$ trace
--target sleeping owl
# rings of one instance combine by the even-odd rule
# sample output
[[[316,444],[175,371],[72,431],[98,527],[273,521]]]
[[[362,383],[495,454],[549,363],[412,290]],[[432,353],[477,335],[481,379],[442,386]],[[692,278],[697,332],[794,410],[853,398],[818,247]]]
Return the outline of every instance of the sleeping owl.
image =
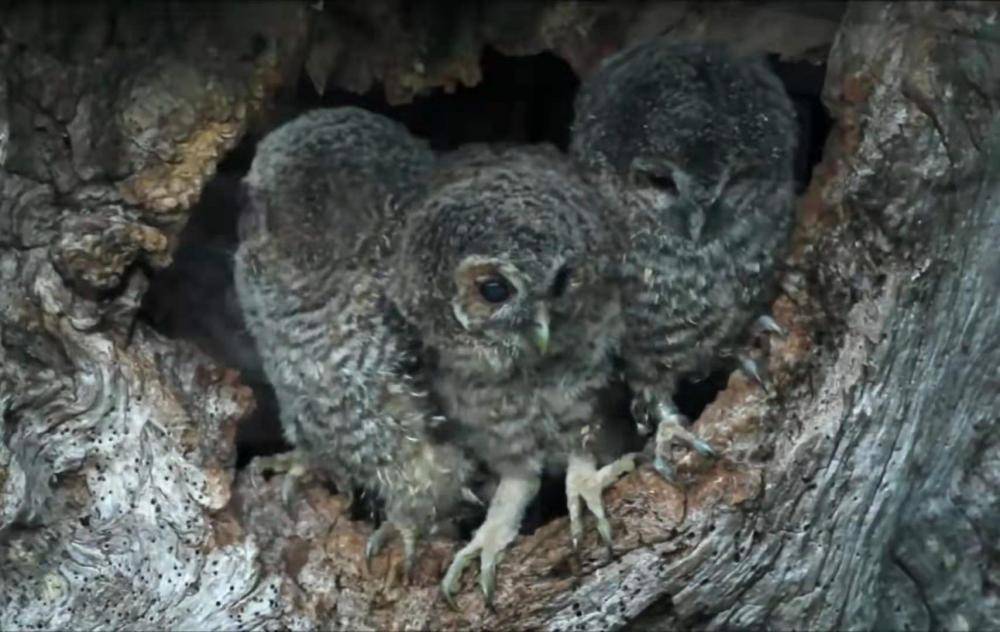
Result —
[[[247,204],[241,217],[241,241],[235,260],[235,284],[247,326],[256,341],[265,371],[276,392],[284,433],[310,467],[322,472],[342,491],[361,490],[383,501],[385,521],[369,542],[368,553],[374,555],[393,529],[402,537],[407,568],[413,561],[416,540],[456,508],[471,468],[459,449],[435,439],[434,424],[440,419],[417,361],[419,341],[385,294],[390,282],[390,262],[408,198],[418,193],[434,162],[430,150],[401,126],[381,116],[357,108],[346,107],[309,112],[275,130],[261,142],[245,182]]]
[[[789,237],[793,199],[793,164],[796,130],[794,110],[778,78],[759,60],[736,58],[715,45],[671,42],[663,38],[646,42],[612,56],[585,82],[577,99],[570,153],[609,200],[618,223],[626,229],[625,246],[615,266],[621,287],[625,336],[620,350],[629,384],[635,394],[635,417],[657,423],[656,467],[667,479],[676,477],[666,450],[675,438],[710,456],[713,448],[685,428],[672,399],[679,378],[702,376],[724,361],[737,360],[755,321],[762,330],[781,331],[765,311],[774,294],[776,264],[783,255]],[[754,363],[744,356],[741,366],[759,379]]]

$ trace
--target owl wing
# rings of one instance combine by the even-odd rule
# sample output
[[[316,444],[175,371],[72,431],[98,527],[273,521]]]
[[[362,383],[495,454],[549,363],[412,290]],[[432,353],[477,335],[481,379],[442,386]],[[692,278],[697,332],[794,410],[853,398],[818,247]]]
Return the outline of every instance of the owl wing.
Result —
[[[467,466],[459,450],[430,438],[429,427],[437,416],[429,398],[420,390],[419,373],[411,350],[418,341],[394,319],[385,291],[385,264],[408,199],[422,187],[434,161],[430,150],[401,126],[381,116],[354,107],[312,111],[271,132],[261,143],[245,182],[247,207],[235,269],[236,287],[248,327],[258,346],[264,369],[276,392],[286,435],[301,453],[346,492],[358,487],[382,500],[390,527],[401,533],[411,560],[416,536],[458,503]],[[372,542],[371,552],[377,551],[386,531],[380,528]]]

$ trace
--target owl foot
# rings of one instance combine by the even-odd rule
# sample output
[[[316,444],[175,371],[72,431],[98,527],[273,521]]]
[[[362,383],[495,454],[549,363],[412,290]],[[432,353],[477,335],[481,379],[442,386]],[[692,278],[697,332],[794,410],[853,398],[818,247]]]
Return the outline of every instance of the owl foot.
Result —
[[[675,485],[681,485],[672,463],[667,458],[675,441],[695,450],[704,456],[713,458],[717,456],[717,452],[704,440],[685,427],[686,418],[678,412],[664,412],[657,429],[653,467],[665,479]]]
[[[292,509],[301,481],[309,472],[306,458],[298,449],[263,457],[257,457],[254,461],[254,466],[261,472],[269,471],[274,474],[283,473],[284,477],[282,481],[280,495],[282,502],[286,509]]]
[[[485,521],[477,530],[470,542],[457,552],[441,583],[441,591],[447,603],[454,609],[458,609],[454,596],[463,571],[470,561],[478,555],[480,559],[480,572],[479,583],[487,604],[492,606],[495,590],[495,572],[503,551],[516,538],[526,506],[536,494],[540,484],[537,476],[530,475],[523,477],[502,477],[490,503]]]
[[[758,362],[748,355],[739,355],[740,370],[759,385],[766,395],[770,393],[770,386],[768,381],[762,373]],[[770,335],[775,335],[783,339],[787,338],[788,333],[774,318],[767,314],[759,317],[754,323],[751,331],[755,335],[765,334]]]
[[[740,356],[739,360],[741,369],[743,373],[755,381],[761,388],[765,394],[769,394],[769,388],[767,380],[763,377],[758,364],[754,359],[748,356]]]
[[[635,470],[635,458],[631,455],[627,455],[599,469],[596,468],[593,456],[589,455],[572,454],[569,459],[566,477],[566,491],[570,522],[571,539],[574,551],[578,556],[583,527],[581,512],[581,499],[595,518],[598,532],[606,548],[608,562],[613,558],[613,543],[611,527],[605,513],[602,496],[602,492],[622,475]]]
[[[371,571],[371,561],[379,554],[390,537],[393,531],[399,534],[403,544],[403,569],[404,575],[408,581],[411,577],[416,555],[417,529],[410,527],[402,526],[387,520],[378,527],[368,539],[365,549],[365,562],[366,570]]]

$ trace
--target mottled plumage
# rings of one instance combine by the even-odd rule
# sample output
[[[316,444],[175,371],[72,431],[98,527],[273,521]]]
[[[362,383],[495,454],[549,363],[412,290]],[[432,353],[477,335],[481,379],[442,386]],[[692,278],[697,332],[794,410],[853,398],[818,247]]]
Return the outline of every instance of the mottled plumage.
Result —
[[[498,554],[515,537],[525,506],[536,493],[543,469],[595,469],[588,445],[600,423],[595,410],[599,393],[612,375],[611,356],[621,332],[617,290],[600,264],[602,255],[615,249],[615,234],[606,223],[607,214],[600,197],[574,171],[566,158],[550,147],[499,149],[479,146],[450,159],[427,194],[409,214],[393,292],[404,315],[417,327],[433,360],[433,387],[455,428],[450,438],[485,462],[501,478],[485,522],[465,549],[459,552],[442,585],[448,596],[466,563],[473,555],[481,555],[481,584],[488,598],[493,594],[493,568]]]
[[[712,45],[671,42],[658,38],[612,56],[584,85],[577,99],[571,153],[608,197],[619,216],[618,223],[627,234],[619,263],[626,335],[621,350],[629,383],[638,396],[635,412],[660,423],[660,470],[673,476],[662,452],[672,432],[706,452],[711,449],[681,427],[672,399],[678,378],[704,375],[722,360],[736,356],[753,322],[763,313],[773,293],[776,262],[782,258],[789,234],[793,196],[792,173],[796,129],[793,109],[781,83],[760,60],[738,59]]]
[[[276,391],[284,434],[311,465],[325,474],[343,491],[361,489],[383,499],[387,522],[401,532],[410,561],[415,537],[453,509],[460,498],[470,467],[459,451],[432,439],[434,421],[438,418],[417,363],[418,341],[386,295],[390,258],[408,197],[418,194],[434,163],[430,150],[397,123],[354,107],[312,111],[273,131],[258,146],[256,157],[246,178],[247,206],[241,219],[241,243],[236,256],[235,281],[248,328],[256,340],[265,372]],[[386,532],[380,529],[371,544],[377,550]]]

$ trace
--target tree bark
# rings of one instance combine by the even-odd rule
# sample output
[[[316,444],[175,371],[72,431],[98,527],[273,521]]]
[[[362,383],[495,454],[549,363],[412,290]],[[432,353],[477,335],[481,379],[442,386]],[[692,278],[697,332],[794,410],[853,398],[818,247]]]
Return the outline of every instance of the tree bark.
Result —
[[[1000,190],[1000,55],[995,32],[998,8],[986,3],[860,3],[794,12],[780,4],[715,8],[630,5],[469,3],[452,15],[384,1],[343,5],[322,11],[308,4],[9,5],[0,22],[0,629],[114,628],[228,629],[265,627],[367,629],[538,628],[1000,629],[1000,308]],[[364,568],[363,547],[373,525],[351,518],[346,500],[313,483],[290,508],[280,502],[281,479],[256,466],[234,470],[235,427],[254,405],[239,376],[185,341],[166,339],[135,317],[151,271],[167,265],[189,210],[219,161],[247,133],[267,129],[270,98],[304,70],[315,85],[358,89],[382,82],[390,101],[402,102],[429,88],[479,81],[478,52],[486,42],[512,55],[553,49],[583,75],[604,55],[626,43],[662,30],[808,59],[828,58],[824,100],[836,123],[800,205],[794,244],[774,313],[791,334],[770,347],[771,392],[766,395],[736,375],[698,421],[702,434],[726,453],[719,462],[684,461],[689,487],[677,490],[645,467],[621,480],[606,496],[616,535],[616,559],[606,563],[595,533],[588,533],[580,567],[573,562],[565,518],[518,539],[499,567],[496,610],[486,610],[470,576],[454,613],[437,596],[437,582],[457,543],[440,539],[423,551],[410,586],[399,581],[399,550]]]

